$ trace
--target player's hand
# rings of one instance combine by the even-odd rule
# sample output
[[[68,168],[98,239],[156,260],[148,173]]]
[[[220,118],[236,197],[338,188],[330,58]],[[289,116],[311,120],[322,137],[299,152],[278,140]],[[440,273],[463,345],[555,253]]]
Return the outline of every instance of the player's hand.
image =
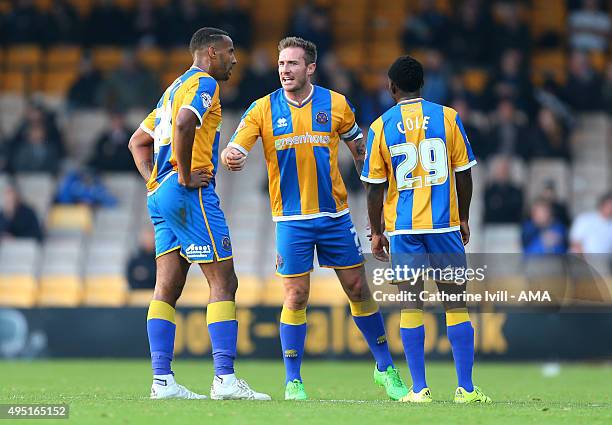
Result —
[[[178,180],[179,184],[188,188],[194,189],[203,187],[207,187],[212,179],[212,174],[208,170],[201,169],[197,170],[193,170],[190,174],[190,180],[188,184],[186,184],[179,174]]]
[[[246,156],[236,148],[231,148],[226,152],[225,159],[225,163],[227,167],[230,171],[239,171],[243,169],[246,161]]]
[[[389,242],[384,234],[371,234],[371,248],[373,256],[378,260],[384,262],[389,262]]]
[[[467,219],[466,221],[461,221],[460,224],[460,230],[463,243],[464,246],[468,244],[470,237],[470,231]]]

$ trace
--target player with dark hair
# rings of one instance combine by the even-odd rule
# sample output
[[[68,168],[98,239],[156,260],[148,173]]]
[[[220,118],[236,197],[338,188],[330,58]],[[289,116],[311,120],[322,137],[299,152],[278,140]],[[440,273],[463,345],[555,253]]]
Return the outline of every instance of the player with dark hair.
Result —
[[[167,88],[157,105],[132,136],[129,146],[139,171],[147,182],[149,211],[155,230],[155,239],[157,272],[155,290],[148,312],[147,327],[154,375],[151,395],[152,399],[173,398],[199,399],[207,397],[195,393],[176,383],[171,367],[175,335],[175,305],[182,292],[190,263],[198,263],[210,286],[210,296],[206,317],[212,346],[215,374],[211,390],[211,399],[247,399],[270,400],[268,395],[255,392],[242,380],[234,376],[234,360],[236,356],[237,326],[235,307],[235,295],[238,285],[234,269],[229,231],[215,191],[215,181],[221,112],[218,81],[227,81],[236,62],[232,40],[226,32],[215,28],[202,28],[195,32],[189,46],[194,59],[193,65]]]
[[[311,79],[316,67],[317,52],[314,43],[295,37],[287,37],[279,42],[278,70],[282,88],[252,103],[245,113],[227,148],[221,154],[222,161],[230,170],[237,171],[243,168],[249,151],[261,135],[268,171],[271,206],[276,228],[277,274],[283,278],[285,297],[280,319],[280,335],[286,371],[285,400],[302,400],[307,398],[300,372],[306,333],[306,314],[315,246],[320,266],[334,269],[349,300],[352,316],[365,338],[375,359],[374,380],[379,385],[384,386],[389,397],[396,400],[406,395],[408,391],[392,361],[388,346],[382,317],[367,285],[360,244],[348,210],[347,193],[339,171],[337,156],[341,139],[352,153],[357,169],[361,173],[365,152],[361,130],[356,123],[353,109],[345,96],[311,83]]]
[[[371,227],[371,243],[373,256],[382,261],[389,261],[390,254],[393,268],[428,269],[440,270],[448,268],[457,269],[467,267],[464,245],[468,243],[470,234],[468,222],[472,190],[471,168],[476,162],[462,123],[455,110],[420,98],[420,91],[424,82],[422,65],[410,56],[402,56],[393,63],[388,72],[390,93],[397,103],[371,124],[366,145],[367,156],[360,179],[366,182],[368,210]],[[438,290],[444,294],[453,294],[458,301],[444,302],[448,338],[452,348],[458,379],[458,386],[454,398],[455,403],[490,402],[490,398],[471,382],[474,357],[474,332],[466,307],[466,301],[460,295],[465,293],[465,286],[445,281],[437,281]],[[402,401],[420,403],[433,401],[425,378],[423,308],[423,302],[419,296],[424,290],[423,278],[419,278],[414,285],[403,282],[398,283],[399,290],[416,294],[415,301],[406,302],[401,312],[400,332],[413,383],[409,393]],[[382,215],[384,203],[384,224],[390,237],[390,244],[383,232]],[[388,188],[386,201],[384,195],[387,184]]]

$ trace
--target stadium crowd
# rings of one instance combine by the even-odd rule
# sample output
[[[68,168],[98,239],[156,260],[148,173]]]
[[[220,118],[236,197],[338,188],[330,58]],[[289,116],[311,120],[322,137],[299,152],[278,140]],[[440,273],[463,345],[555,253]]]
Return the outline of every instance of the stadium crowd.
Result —
[[[612,113],[612,60],[606,61],[612,27],[609,5],[597,0],[568,0],[565,31],[532,34],[524,12],[530,2],[467,0],[450,2],[453,14],[440,9],[437,0],[421,0],[416,12],[406,16],[400,33],[402,48],[422,60],[426,73],[423,98],[454,107],[460,114],[480,165],[490,169],[485,185],[483,217],[484,224],[521,224],[524,254],[563,253],[588,244],[612,251],[609,244],[584,242],[584,225],[577,225],[553,180],[534,198],[527,198],[525,182],[513,179],[513,162],[527,164],[536,159],[557,159],[570,166],[574,160],[571,142],[579,113]],[[112,1],[98,0],[84,17],[70,0],[56,0],[45,10],[32,0],[18,0],[0,11],[0,45],[4,48],[30,43],[47,48],[57,45],[79,45],[86,51],[96,46],[119,46],[125,50],[119,67],[103,73],[86,53],[81,60],[77,77],[66,92],[66,111],[101,108],[108,112],[108,126],[98,136],[88,160],[67,172],[62,163],[70,156],[55,112],[32,97],[15,132],[0,136],[0,173],[42,172],[60,176],[55,202],[112,207],[116,201],[97,176],[101,172],[136,172],[126,145],[133,130],[126,122],[126,112],[135,109],[150,109],[162,91],[165,80],[138,60],[146,49],[184,47],[195,29],[210,25],[230,32],[236,45],[250,57],[240,79],[222,87],[223,109],[241,112],[255,99],[276,89],[280,84],[270,51],[254,43],[253,16],[235,0],[216,2],[189,0],[158,2],[147,0],[134,1],[132,8],[121,7]],[[304,1],[296,7],[286,33],[315,41],[319,50],[317,82],[346,95],[355,106],[359,123],[365,127],[391,106],[384,69],[375,78],[375,84],[365,82],[359,71],[345,66],[336,51],[332,17],[325,1]],[[0,214],[0,237],[44,237],[43,221],[22,200],[13,184],[5,191]],[[154,282],[150,233],[144,232],[139,250],[128,264],[129,283],[138,288]],[[534,74],[533,51],[562,52],[568,59],[565,69]],[[344,165],[345,182],[352,193],[364,190],[349,160]],[[599,204],[598,213],[602,224],[610,228],[612,221],[612,200],[608,194]],[[477,84],[469,84],[467,74],[475,68],[482,77]],[[591,238],[606,237],[606,233],[593,232]]]

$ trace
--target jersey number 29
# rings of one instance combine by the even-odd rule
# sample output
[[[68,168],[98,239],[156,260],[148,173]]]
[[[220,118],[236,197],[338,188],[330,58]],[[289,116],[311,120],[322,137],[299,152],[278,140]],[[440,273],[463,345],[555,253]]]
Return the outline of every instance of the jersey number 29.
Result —
[[[398,165],[395,171],[398,191],[415,189],[423,186],[423,176],[408,177],[416,168],[420,161],[421,166],[428,174],[424,176],[424,182],[425,186],[432,186],[444,184],[448,177],[448,160],[446,146],[443,140],[439,138],[422,139],[418,144],[418,146],[412,143],[406,143],[390,146],[389,149],[391,157],[404,156],[404,158]]]

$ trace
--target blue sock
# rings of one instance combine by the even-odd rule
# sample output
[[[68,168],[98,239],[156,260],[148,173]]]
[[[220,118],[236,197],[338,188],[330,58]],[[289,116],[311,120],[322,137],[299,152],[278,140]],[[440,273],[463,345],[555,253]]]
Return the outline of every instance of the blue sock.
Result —
[[[211,341],[215,375],[225,375],[234,373],[234,361],[236,357],[236,350],[238,327],[238,323],[236,319],[235,306],[234,301],[221,301],[208,304],[206,316],[209,334]]]
[[[387,341],[382,314],[378,311],[378,307],[373,299],[360,302],[350,302],[351,312],[355,323],[364,337],[376,362],[378,371],[386,371],[389,366],[394,367],[393,361],[390,353]]]
[[[447,335],[452,348],[458,381],[458,386],[463,388],[469,392],[473,392],[472,372],[474,361],[474,330],[469,319],[469,315],[465,309],[457,309],[455,310],[450,310],[446,313],[447,331]]]
[[[165,375],[172,374],[171,363],[173,356],[176,327],[175,322],[175,309],[170,305],[162,301],[154,300],[150,304],[147,319],[147,331],[149,342],[153,373],[155,375]]]
[[[303,355],[307,329],[306,318],[306,309],[297,310],[293,310],[283,307],[281,314],[280,325],[280,336],[286,375],[285,384],[296,379],[302,381],[300,372]]]
[[[413,391],[418,392],[427,387],[425,369],[424,347],[425,337],[425,329],[423,323],[423,314],[422,310],[412,309],[401,310],[400,332],[406,359],[410,371],[413,384]]]

